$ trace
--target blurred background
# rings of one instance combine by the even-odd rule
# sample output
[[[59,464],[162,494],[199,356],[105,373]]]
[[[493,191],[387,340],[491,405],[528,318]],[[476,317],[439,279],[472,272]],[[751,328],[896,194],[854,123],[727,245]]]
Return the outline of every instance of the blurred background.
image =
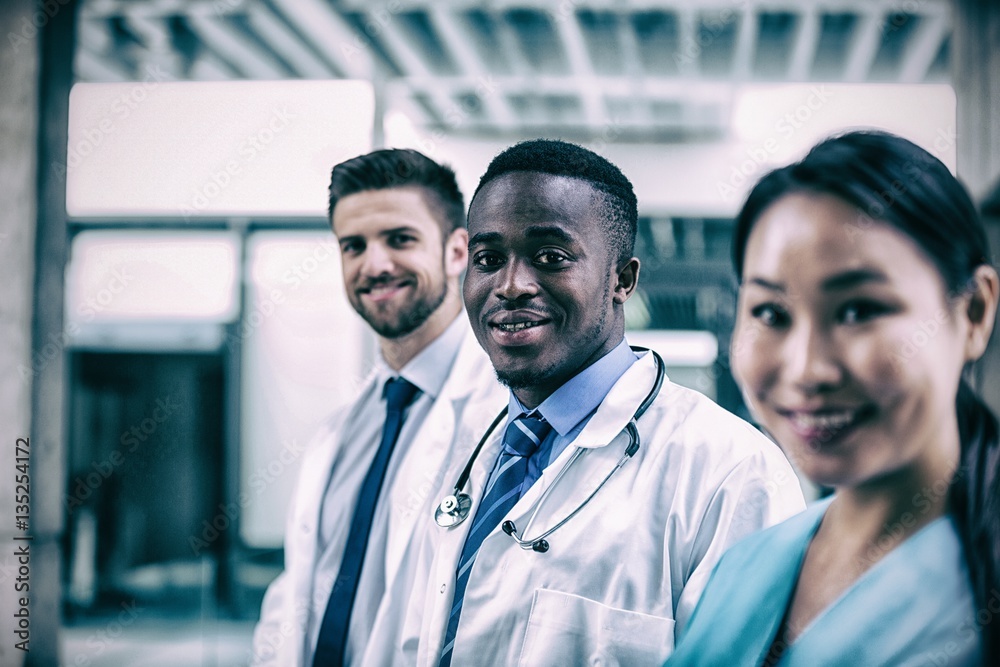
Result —
[[[627,308],[628,338],[663,353],[672,379],[710,395],[727,408],[747,417],[727,364],[736,286],[729,259],[731,221],[749,187],[769,169],[799,157],[819,139],[846,128],[879,127],[907,136],[943,160],[967,184],[986,218],[996,247],[1000,203],[1000,6],[989,0],[492,0],[45,0],[0,2],[0,261],[5,289],[0,305],[0,422],[3,426],[0,465],[15,468],[15,440],[30,435],[31,508],[28,531],[16,528],[11,472],[0,487],[0,665],[240,665],[248,661],[250,636],[264,589],[281,568],[283,521],[302,452],[319,421],[354,392],[370,367],[376,344],[343,295],[337,247],[326,217],[326,189],[333,164],[377,147],[412,147],[454,167],[467,198],[493,155],[518,140],[542,136],[578,142],[610,158],[633,180],[639,201],[642,284]],[[17,563],[11,538],[30,534],[30,654],[14,649]],[[993,348],[975,373],[987,400],[1000,408],[1000,362]]]

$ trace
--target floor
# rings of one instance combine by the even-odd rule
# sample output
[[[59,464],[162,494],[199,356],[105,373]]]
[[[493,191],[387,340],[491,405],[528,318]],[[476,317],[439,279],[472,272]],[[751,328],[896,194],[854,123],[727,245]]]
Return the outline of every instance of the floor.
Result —
[[[253,627],[253,622],[218,620],[198,621],[157,618],[140,608],[124,609],[110,620],[69,626],[62,629],[62,651],[60,664],[69,667],[233,667],[248,665]]]

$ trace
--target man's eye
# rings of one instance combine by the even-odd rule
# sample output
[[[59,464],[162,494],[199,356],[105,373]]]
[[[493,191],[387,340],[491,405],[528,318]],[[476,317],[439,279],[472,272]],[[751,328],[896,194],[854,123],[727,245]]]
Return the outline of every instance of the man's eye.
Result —
[[[344,254],[358,254],[364,250],[364,244],[356,241],[349,241],[341,244],[341,252]]]
[[[559,266],[567,261],[568,257],[562,253],[555,251],[547,250],[549,251],[543,251],[536,255],[536,262],[539,264],[551,267]]]
[[[416,241],[416,238],[408,234],[394,234],[389,237],[389,243],[394,247],[401,247]]]
[[[765,303],[752,308],[750,312],[753,317],[767,327],[778,327],[787,325],[790,319],[787,313],[779,305],[771,303]]]
[[[480,267],[487,268],[494,268],[499,267],[502,263],[502,257],[496,253],[483,251],[473,254],[473,264]]]

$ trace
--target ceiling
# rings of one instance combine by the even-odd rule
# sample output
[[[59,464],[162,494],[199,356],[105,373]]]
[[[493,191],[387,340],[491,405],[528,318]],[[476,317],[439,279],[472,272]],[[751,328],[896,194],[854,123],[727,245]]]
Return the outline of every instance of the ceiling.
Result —
[[[497,137],[541,135],[558,128],[560,136],[621,141],[673,141],[711,137],[726,132],[736,82],[949,82],[950,4],[944,0],[828,0],[824,1],[694,0],[490,0],[392,0],[376,3],[353,0],[84,0],[80,14],[75,72],[80,82],[142,80],[152,76],[174,80],[195,80],[360,78],[374,81],[381,111],[399,110],[425,128],[470,136]]]

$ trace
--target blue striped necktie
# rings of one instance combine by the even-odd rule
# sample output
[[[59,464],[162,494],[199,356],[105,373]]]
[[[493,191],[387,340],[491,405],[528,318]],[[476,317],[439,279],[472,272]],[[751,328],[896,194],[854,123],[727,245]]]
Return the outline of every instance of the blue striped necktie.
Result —
[[[333,587],[321,625],[313,662],[314,667],[343,666],[352,606],[355,599],[375,509],[390,457],[401,428],[405,409],[419,391],[417,387],[401,377],[388,380],[384,389],[387,406],[387,415],[380,444],[373,462],[363,482],[352,521],[338,575]]]
[[[452,608],[439,667],[449,667],[462,608],[464,596],[473,564],[481,544],[519,500],[521,487],[526,476],[528,461],[553,428],[538,415],[518,417],[508,425],[503,438],[503,447],[495,473],[491,478],[477,512],[463,549],[458,567]]]

